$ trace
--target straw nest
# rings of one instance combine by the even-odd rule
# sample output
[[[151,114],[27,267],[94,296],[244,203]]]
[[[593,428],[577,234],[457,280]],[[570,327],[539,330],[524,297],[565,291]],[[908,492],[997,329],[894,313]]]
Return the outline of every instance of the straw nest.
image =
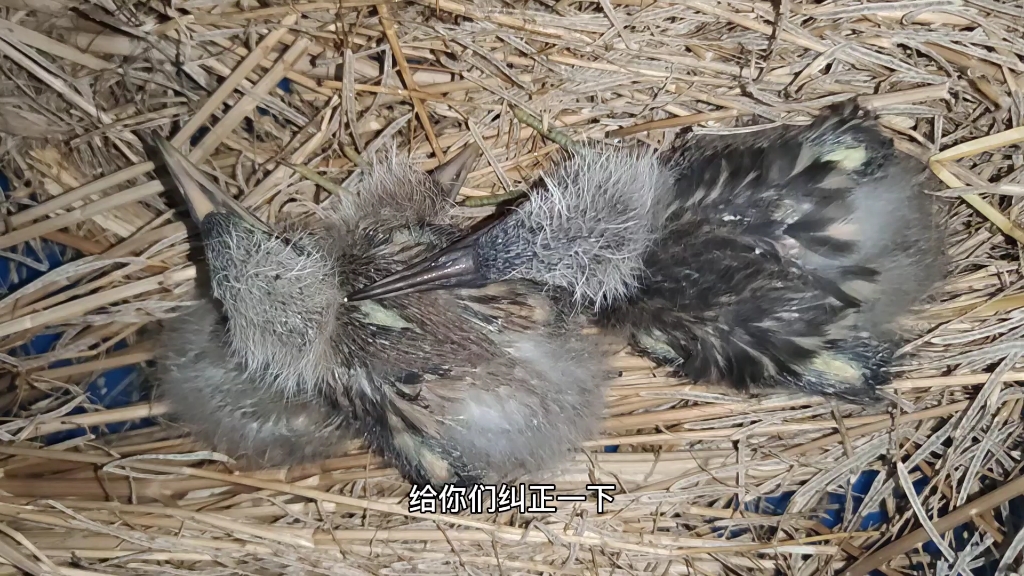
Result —
[[[0,0],[0,119],[2,170],[10,181],[0,243],[13,282],[42,265],[43,244],[60,246],[64,263],[0,300],[3,360],[0,465],[0,574],[358,574],[537,573],[653,575],[867,572],[884,564],[887,575],[929,569],[943,575],[986,562],[1016,571],[1024,541],[1019,512],[1024,334],[1020,220],[1024,99],[1024,13],[1009,0],[913,0],[891,3],[744,2],[729,0],[543,0],[532,2],[441,0],[375,4],[367,0],[325,2]],[[599,514],[596,500],[557,504],[557,513],[415,514],[408,512],[407,485],[357,445],[348,456],[305,467],[242,473],[159,418],[165,407],[141,401],[111,409],[98,402],[110,371],[144,363],[153,355],[145,327],[180,310],[193,278],[184,228],[137,135],[151,129],[195,145],[192,152],[261,217],[274,222],[305,214],[358,180],[358,160],[391,139],[425,167],[474,140],[488,151],[464,192],[463,216],[477,218],[531,179],[559,146],[542,134],[555,129],[574,139],[638,138],[660,145],[681,129],[718,132],[810,119],[822,106],[852,97],[877,110],[904,150],[930,162],[948,207],[950,274],[920,315],[891,391],[900,400],[887,412],[835,405],[807,396],[768,394],[754,398],[671,379],[621,348],[609,356],[621,375],[611,384],[605,434],[562,470],[557,493],[582,494],[590,481],[616,484],[615,499]],[[114,424],[154,417],[157,425],[118,431]],[[760,498],[791,493],[782,509],[768,510]],[[57,335],[41,349],[24,346],[44,333]],[[886,515],[872,525],[863,518],[878,508]]]

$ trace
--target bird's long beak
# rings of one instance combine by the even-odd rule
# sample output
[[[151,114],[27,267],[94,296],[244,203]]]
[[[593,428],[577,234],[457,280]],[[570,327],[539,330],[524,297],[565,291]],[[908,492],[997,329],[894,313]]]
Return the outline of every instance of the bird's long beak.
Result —
[[[454,201],[463,186],[481,151],[475,142],[471,142],[460,152],[432,170],[430,175],[446,194],[450,200]]]
[[[411,293],[445,289],[480,287],[487,283],[479,271],[476,256],[476,241],[483,232],[481,230],[379,281],[351,293],[346,297],[347,301],[371,300]],[[475,143],[470,143],[461,151],[431,171],[430,176],[451,200],[455,199],[465,182],[481,151]]]
[[[464,288],[477,288],[491,283],[480,273],[476,247],[477,240],[487,230],[485,228],[389,276],[353,292],[345,297],[349,302],[377,299],[425,291]]]
[[[242,218],[252,226],[265,231],[270,231],[269,227],[257,218],[207,177],[201,170],[164,138],[155,135],[154,140],[167,170],[184,197],[192,218],[198,224],[211,213],[218,212],[231,214]]]

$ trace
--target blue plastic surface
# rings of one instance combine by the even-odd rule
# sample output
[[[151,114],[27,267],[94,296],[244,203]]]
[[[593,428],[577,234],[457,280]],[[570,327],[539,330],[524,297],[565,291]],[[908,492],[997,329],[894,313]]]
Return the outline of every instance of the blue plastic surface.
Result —
[[[140,386],[143,372],[136,366],[127,366],[103,372],[87,385],[85,391],[89,403],[109,408],[114,408],[140,402],[145,399],[144,386]],[[72,249],[40,239],[41,255],[29,242],[9,248],[9,250],[52,269],[77,258],[78,254]],[[0,294],[6,295],[41,277],[44,272],[0,256]],[[60,331],[46,331],[25,344],[5,352],[14,357],[30,357],[52,351],[61,338]],[[145,427],[154,424],[149,419],[130,423],[118,423],[89,429],[94,434],[99,436],[129,429]],[[41,439],[48,445],[72,439],[86,434],[86,430],[80,429],[51,434]],[[0,190],[6,195],[9,190],[9,180],[0,173]],[[71,360],[61,360],[51,364],[48,368],[57,368],[72,365]],[[86,413],[86,407],[79,406],[70,411],[69,415]],[[112,346],[112,351],[122,350],[128,343],[121,341]],[[62,289],[70,290],[74,285]]]

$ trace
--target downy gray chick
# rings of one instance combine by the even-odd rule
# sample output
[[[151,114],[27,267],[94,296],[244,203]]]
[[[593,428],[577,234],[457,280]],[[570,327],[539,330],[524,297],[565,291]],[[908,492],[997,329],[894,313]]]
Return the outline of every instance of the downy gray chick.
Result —
[[[298,339],[302,331],[286,323],[309,312],[301,309],[307,299],[275,302],[265,294],[252,294],[246,299],[258,302],[250,311],[237,306],[238,296],[225,288],[223,270],[246,264],[234,262],[234,239],[227,222],[243,219],[253,241],[245,244],[252,252],[266,251],[264,258],[254,257],[247,263],[253,268],[263,264],[267,273],[310,266],[308,270],[327,274],[326,266],[317,271],[314,263],[274,246],[272,230],[250,214],[208,180],[200,170],[162,138],[155,139],[165,167],[174,180],[202,234],[213,291],[198,289],[190,298],[198,303],[186,312],[164,322],[158,338],[153,375],[156,397],[169,403],[171,419],[185,426],[200,443],[239,460],[248,467],[294,465],[333,457],[346,442],[358,434],[330,398],[322,395],[317,381],[307,375],[311,370],[266,369],[276,359],[273,353],[262,363],[258,361],[272,343],[267,342],[272,333],[292,331]],[[266,308],[276,308],[282,321],[262,332],[254,329]],[[281,350],[300,349],[309,344],[297,339]],[[306,394],[292,394],[290,388],[310,392]]]
[[[533,282],[513,282],[479,289],[409,295],[384,302],[345,303],[342,295],[358,286],[374,281],[451,242],[461,234],[447,216],[477,153],[469,148],[429,175],[401,159],[394,150],[375,158],[358,197],[338,197],[340,206],[320,222],[290,237],[272,231],[233,202],[165,141],[160,148],[200,225],[211,278],[212,296],[222,313],[210,313],[210,305],[178,321],[165,338],[161,383],[179,418],[209,437],[286,461],[307,459],[356,434],[414,484],[497,482],[552,466],[596,432],[603,407],[603,370],[570,317]]]
[[[590,148],[574,154],[542,177],[524,205],[477,236],[427,258],[406,270],[348,296],[350,300],[381,298],[390,294],[525,278],[569,290],[579,303],[594,306],[599,324],[622,332],[646,355],[697,381],[724,381],[740,389],[782,386],[859,403],[877,400],[876,388],[889,382],[888,368],[897,342],[896,321],[940,279],[944,271],[942,239],[930,198],[921,191],[923,166],[898,152],[870,115],[849,102],[827,109],[810,126],[773,129],[750,135],[710,136],[690,135],[662,156],[648,150]]]

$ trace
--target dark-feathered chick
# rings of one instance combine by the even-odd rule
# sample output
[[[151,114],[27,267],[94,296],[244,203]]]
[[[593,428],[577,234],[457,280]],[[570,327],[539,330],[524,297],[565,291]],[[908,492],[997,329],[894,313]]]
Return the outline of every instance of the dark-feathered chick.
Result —
[[[428,275],[452,269],[445,286],[526,278],[567,289],[581,302],[594,306],[600,324],[624,332],[641,351],[696,380],[728,382],[739,388],[783,386],[857,402],[874,401],[877,386],[885,383],[896,340],[895,322],[930,289],[943,274],[942,237],[930,200],[921,190],[922,165],[897,152],[871,116],[850,103],[827,109],[812,125],[765,130],[749,136],[688,136],[663,156],[639,148],[617,151],[593,147],[573,154],[541,178],[528,202],[485,232],[349,297],[381,298],[399,289],[405,292],[440,288]]]
[[[337,197],[338,205],[320,221],[288,236],[273,232],[235,204],[165,141],[160,148],[200,227],[210,273],[212,297],[192,313],[178,318],[165,334],[158,364],[159,384],[181,420],[231,452],[255,451],[280,464],[318,457],[352,435],[362,436],[371,448],[416,484],[469,483],[504,480],[553,465],[596,431],[603,405],[603,372],[570,318],[537,286],[526,281],[479,289],[409,295],[384,302],[344,302],[343,293],[394,272],[459,236],[447,214],[476,155],[469,149],[428,176],[391,151],[377,156],[369,168],[359,197]]]

